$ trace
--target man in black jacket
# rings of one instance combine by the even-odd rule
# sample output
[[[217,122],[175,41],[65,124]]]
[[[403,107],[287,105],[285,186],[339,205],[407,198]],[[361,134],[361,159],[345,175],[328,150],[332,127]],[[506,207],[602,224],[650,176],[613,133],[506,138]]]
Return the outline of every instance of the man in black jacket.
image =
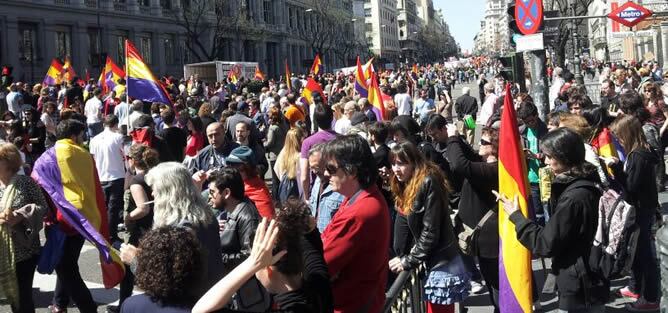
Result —
[[[457,123],[458,131],[462,134],[466,136],[466,139],[469,144],[473,145],[475,130],[467,127],[464,121],[466,118],[471,117],[475,125],[475,120],[478,110],[478,106],[477,99],[471,96],[470,95],[470,88],[464,87],[462,90],[462,95],[456,100],[455,105],[455,112],[459,120]]]

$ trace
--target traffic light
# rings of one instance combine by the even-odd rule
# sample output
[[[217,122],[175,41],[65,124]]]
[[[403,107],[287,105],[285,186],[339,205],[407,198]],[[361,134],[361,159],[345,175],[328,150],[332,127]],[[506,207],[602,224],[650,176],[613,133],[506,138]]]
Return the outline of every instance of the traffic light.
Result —
[[[508,13],[509,19],[508,27],[509,33],[509,40],[511,47],[515,48],[516,46],[516,40],[518,36],[521,36],[521,33],[517,25],[517,23],[515,17],[515,10],[516,6],[514,2],[508,4],[507,15]]]
[[[500,73],[507,81],[512,82],[519,84],[521,92],[525,92],[526,90],[524,75],[524,59],[522,53],[512,53],[508,55],[503,57],[499,57],[499,60],[503,67],[500,72]]]

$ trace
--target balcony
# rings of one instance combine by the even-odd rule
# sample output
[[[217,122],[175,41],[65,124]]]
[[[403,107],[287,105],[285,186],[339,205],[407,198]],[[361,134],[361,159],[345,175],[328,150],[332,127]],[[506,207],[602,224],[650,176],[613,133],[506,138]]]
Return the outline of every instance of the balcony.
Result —
[[[90,8],[97,8],[97,0],[84,0],[85,7]]]
[[[128,7],[126,3],[114,2],[113,6],[114,10],[114,11],[125,12],[129,12]]]
[[[145,15],[149,15],[151,14],[151,10],[150,6],[139,6],[139,10],[140,14]]]
[[[70,0],[54,0],[54,4],[59,5],[68,5],[70,4]]]

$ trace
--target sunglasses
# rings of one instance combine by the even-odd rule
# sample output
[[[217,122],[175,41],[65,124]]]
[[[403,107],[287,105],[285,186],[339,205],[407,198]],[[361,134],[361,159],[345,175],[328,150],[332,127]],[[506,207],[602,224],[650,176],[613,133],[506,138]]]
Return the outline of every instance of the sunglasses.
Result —
[[[481,138],[479,144],[481,146],[493,145],[492,144],[492,143],[486,140]]]
[[[326,164],[325,166],[325,170],[330,174],[332,174],[336,173],[338,171],[340,167],[336,167],[338,166],[331,164]]]

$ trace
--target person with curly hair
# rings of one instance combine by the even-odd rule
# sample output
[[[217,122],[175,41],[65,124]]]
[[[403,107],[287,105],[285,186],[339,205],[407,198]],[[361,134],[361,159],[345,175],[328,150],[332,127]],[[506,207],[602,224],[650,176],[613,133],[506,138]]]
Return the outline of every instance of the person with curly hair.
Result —
[[[333,311],[330,281],[323,255],[323,245],[308,206],[298,199],[293,197],[286,201],[284,207],[278,210],[274,219],[270,223],[264,218],[257,229],[250,256],[204,295],[193,308],[193,312],[211,312],[226,306],[231,300],[232,295],[251,278],[255,277],[270,293],[274,294],[273,312],[297,312],[304,313]]]
[[[137,253],[137,268],[135,282],[145,293],[128,298],[122,305],[121,313],[147,312],[182,313],[189,312],[198,295],[194,294],[192,286],[198,283],[202,275],[201,269],[203,265],[203,253],[197,238],[188,228],[171,226],[165,226],[150,231],[141,239]]]

